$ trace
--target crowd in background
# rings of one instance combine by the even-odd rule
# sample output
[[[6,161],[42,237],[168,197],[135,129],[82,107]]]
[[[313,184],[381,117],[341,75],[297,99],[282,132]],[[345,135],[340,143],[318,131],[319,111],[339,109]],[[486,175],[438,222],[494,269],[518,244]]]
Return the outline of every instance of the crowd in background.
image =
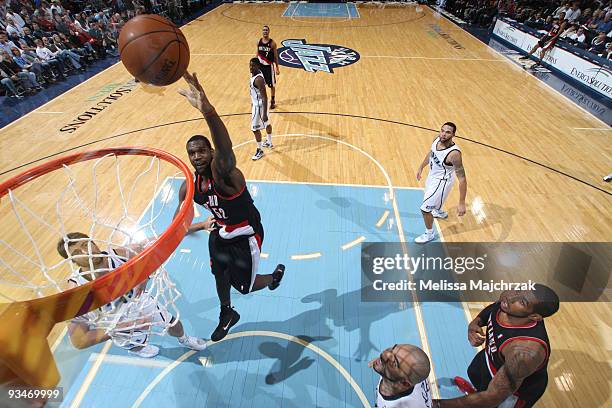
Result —
[[[5,95],[11,98],[21,99],[28,94],[33,94],[56,82],[65,80],[69,75],[81,73],[97,60],[119,56],[117,43],[120,31],[126,21],[138,14],[155,12],[163,14],[170,2],[157,2],[148,0],[96,0],[85,2],[81,0],[0,0],[0,70],[2,89]]]
[[[549,31],[555,21],[564,13],[565,26],[559,38],[563,41],[589,51],[606,59],[612,58],[612,1],[608,0],[557,1],[549,0],[447,0],[443,5],[444,9],[471,24],[489,28],[494,22],[496,16],[505,16],[538,30]]]

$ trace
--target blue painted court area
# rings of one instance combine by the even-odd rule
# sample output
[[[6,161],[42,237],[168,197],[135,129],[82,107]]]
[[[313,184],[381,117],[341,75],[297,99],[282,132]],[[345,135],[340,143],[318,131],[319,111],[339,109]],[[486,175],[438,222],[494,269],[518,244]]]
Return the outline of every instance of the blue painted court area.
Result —
[[[152,343],[161,346],[160,355],[153,359],[137,358],[112,345],[96,371],[92,371],[103,346],[99,345],[86,350],[75,350],[65,337],[55,352],[60,368],[65,395],[62,407],[70,407],[81,389],[85,390],[80,407],[352,407],[373,406],[378,376],[366,363],[386,348],[397,343],[422,345],[412,302],[393,303],[389,302],[367,303],[361,301],[360,242],[398,242],[397,219],[386,187],[280,183],[252,181],[248,187],[261,213],[265,230],[259,273],[270,273],[278,263],[285,263],[287,270],[282,285],[275,291],[264,290],[247,295],[232,292],[232,302],[242,318],[223,341],[209,345],[207,350],[196,353],[181,346],[171,337],[153,338]],[[167,268],[182,295],[177,304],[187,333],[208,338],[218,322],[219,305],[208,261],[208,232],[199,232],[185,238],[168,263]],[[463,374],[475,352],[466,339],[466,319],[460,304],[422,303],[421,309],[435,373],[443,396],[459,395],[447,378]],[[394,189],[406,240],[412,240],[423,228],[418,208],[422,199],[422,189]],[[182,180],[169,178],[172,199],[158,225],[167,225],[175,209],[177,192]],[[204,220],[207,214],[200,206],[196,220]]]
[[[356,4],[350,3],[303,3],[291,3],[287,8],[283,14],[283,17],[309,17],[332,18],[359,18],[360,16]]]

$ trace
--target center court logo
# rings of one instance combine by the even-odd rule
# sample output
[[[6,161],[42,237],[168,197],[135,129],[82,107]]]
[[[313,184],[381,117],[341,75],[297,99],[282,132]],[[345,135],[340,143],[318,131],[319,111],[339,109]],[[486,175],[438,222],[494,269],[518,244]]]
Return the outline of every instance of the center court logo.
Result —
[[[354,64],[360,59],[359,53],[349,48],[336,45],[324,44],[306,44],[306,40],[302,39],[289,39],[281,41],[282,46],[278,51],[280,62],[281,65],[293,68],[301,68],[309,72],[324,71],[322,72],[334,73],[333,69]]]

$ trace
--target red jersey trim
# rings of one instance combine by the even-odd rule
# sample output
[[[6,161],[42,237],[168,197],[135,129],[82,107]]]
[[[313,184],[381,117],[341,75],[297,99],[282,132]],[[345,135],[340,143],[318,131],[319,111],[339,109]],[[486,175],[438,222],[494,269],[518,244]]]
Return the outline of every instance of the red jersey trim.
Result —
[[[224,196],[220,194],[219,193],[216,189],[214,185],[213,183],[213,188],[216,194],[221,198],[225,200],[232,200],[240,196],[244,191],[246,187],[246,182],[245,184],[241,190],[237,193],[231,196]]]
[[[264,61],[269,65],[271,65],[274,63],[270,61],[263,56],[259,53],[257,54],[258,58],[259,58]]]
[[[495,317],[497,324],[504,328],[532,328],[536,326],[537,322],[533,322],[531,325],[525,326],[521,326],[505,325],[500,322],[498,318],[499,314],[501,311],[501,309],[500,308],[497,312]]]
[[[244,221],[238,224],[228,225],[225,224],[221,221],[215,221],[219,224],[225,227],[226,228],[224,228],[227,233],[230,233],[235,230],[239,228],[245,227],[250,225],[247,219]]]

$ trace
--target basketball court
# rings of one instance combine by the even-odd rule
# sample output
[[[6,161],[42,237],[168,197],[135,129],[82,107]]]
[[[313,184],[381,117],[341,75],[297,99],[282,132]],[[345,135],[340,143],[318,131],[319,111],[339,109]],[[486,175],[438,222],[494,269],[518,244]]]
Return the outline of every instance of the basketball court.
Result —
[[[154,360],[135,357],[108,342],[78,351],[70,343],[63,323],[56,326],[49,339],[61,376],[65,400],[48,406],[75,407],[313,407],[373,407],[378,376],[366,363],[395,343],[410,343],[425,349],[433,363],[430,381],[433,397],[460,396],[450,379],[464,375],[476,351],[466,340],[467,323],[483,306],[471,303],[370,303],[360,301],[360,249],[363,242],[409,242],[424,231],[420,210],[424,186],[414,176],[441,125],[448,120],[457,123],[456,143],[461,147],[468,181],[467,214],[461,218],[456,216],[457,187],[448,200],[449,218],[434,224],[440,240],[455,242],[609,242],[612,237],[612,188],[601,179],[611,171],[610,127],[431,9],[416,4],[232,4],[222,5],[182,27],[191,51],[189,71],[195,71],[230,133],[238,163],[262,217],[265,233],[260,270],[271,271],[278,262],[288,267],[281,289],[242,295],[232,291],[232,302],[242,317],[226,338],[199,353],[185,348],[168,336],[153,340],[162,350]],[[1,130],[2,181],[53,158],[71,153],[121,146],[141,146],[164,150],[189,163],[184,144],[193,134],[209,134],[205,122],[176,91],[184,81],[163,88],[137,84],[119,62]],[[598,407],[610,404],[610,303],[562,303],[560,312],[545,321],[552,345],[548,388],[538,407]],[[218,322],[219,305],[210,271],[206,231],[186,236],[165,266],[181,295],[175,303],[187,333],[208,338]],[[264,24],[269,26],[282,60],[276,96],[277,108],[270,114],[276,148],[257,161],[250,160],[256,146],[250,129],[249,66]],[[128,207],[134,220],[148,220],[156,232],[172,222],[182,177],[176,170],[159,171],[157,183],[145,194],[136,189]],[[49,217],[54,208],[47,201],[44,185],[25,190],[28,202],[40,218]],[[45,262],[57,263],[56,234],[41,231],[36,235]],[[114,193],[100,183],[100,200],[107,217],[120,217],[123,211]],[[141,185],[139,175],[147,165],[140,162],[130,168],[128,156],[121,158],[125,184]],[[3,301],[21,296],[20,290],[2,284]],[[74,168],[75,179],[90,177],[91,167]],[[196,205],[194,222],[206,219],[207,210]],[[16,222],[3,228],[6,234],[17,234],[22,227]],[[9,212],[8,199],[2,198],[2,212]]]

